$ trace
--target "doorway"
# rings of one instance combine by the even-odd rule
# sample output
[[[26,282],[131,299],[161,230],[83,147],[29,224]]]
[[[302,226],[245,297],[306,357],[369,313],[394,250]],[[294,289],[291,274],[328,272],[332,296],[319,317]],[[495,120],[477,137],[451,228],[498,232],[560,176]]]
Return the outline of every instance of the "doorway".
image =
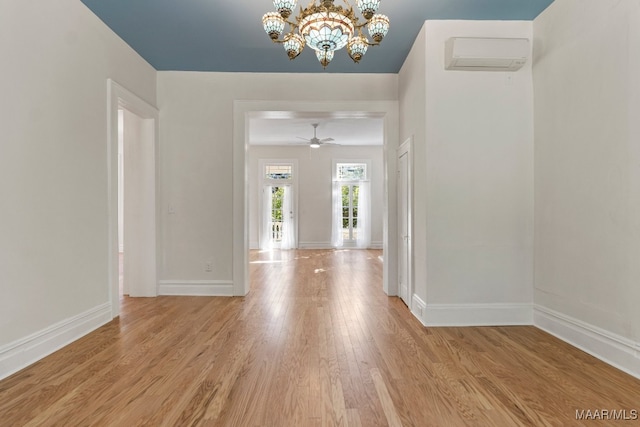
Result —
[[[119,300],[123,293],[132,296],[157,296],[156,199],[156,155],[158,116],[157,110],[112,80],[108,80],[108,185],[109,225],[108,264],[109,289],[113,318],[119,315]],[[122,268],[122,289],[120,277]]]
[[[280,249],[294,249],[298,247],[297,238],[297,160],[277,160],[261,159],[259,163],[260,177],[260,184],[262,191],[260,207],[259,246],[261,250]]]
[[[370,178],[372,178],[373,172],[371,158],[364,160],[346,160],[334,159],[332,169],[334,188],[333,212],[335,216],[333,220],[332,244],[337,247],[352,247],[367,248],[371,246],[372,225],[371,202],[373,192]],[[384,191],[376,186],[375,191]]]
[[[341,183],[340,187],[340,200],[341,204],[340,209],[342,216],[339,222],[342,229],[342,240],[344,244],[351,245],[355,245],[358,240],[358,231],[359,199],[360,201],[359,193],[360,187],[358,183]]]
[[[155,258],[149,255],[155,252],[155,225],[147,219],[155,217],[155,188],[152,128],[153,120],[144,118],[121,106],[118,111],[119,142],[118,147],[119,172],[118,177],[118,240],[119,280],[119,298],[124,295],[135,296],[155,296]],[[154,248],[150,253],[149,248]]]
[[[316,118],[320,115],[329,118],[383,118],[383,131],[384,185],[382,206],[383,216],[383,229],[382,244],[384,256],[383,261],[383,291],[388,295],[397,295],[397,238],[396,215],[396,166],[395,155],[399,130],[398,101],[328,101],[324,102],[302,101],[252,101],[236,100],[234,104],[233,157],[233,246],[231,257],[233,264],[233,295],[245,295],[250,291],[249,268],[249,183],[248,179],[249,163],[248,149],[249,141],[249,121],[254,118]]]
[[[125,289],[124,274],[124,110],[120,108],[118,110],[118,274],[119,283],[118,294],[119,299],[129,294],[128,289]]]

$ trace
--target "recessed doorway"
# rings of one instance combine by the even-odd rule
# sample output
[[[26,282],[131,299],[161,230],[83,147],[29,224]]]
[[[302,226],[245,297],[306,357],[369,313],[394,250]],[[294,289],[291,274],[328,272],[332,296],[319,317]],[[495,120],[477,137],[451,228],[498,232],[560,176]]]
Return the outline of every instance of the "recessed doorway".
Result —
[[[108,80],[108,185],[109,225],[108,264],[109,290],[112,309],[112,318],[118,316],[120,300],[123,293],[132,296],[153,296],[157,295],[156,200],[156,158],[158,111],[135,95],[111,80]]]

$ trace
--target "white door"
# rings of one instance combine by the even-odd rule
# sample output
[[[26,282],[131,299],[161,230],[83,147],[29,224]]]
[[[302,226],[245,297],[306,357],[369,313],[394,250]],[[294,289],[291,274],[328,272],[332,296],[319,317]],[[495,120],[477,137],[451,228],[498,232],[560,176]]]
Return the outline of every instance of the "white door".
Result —
[[[398,190],[397,194],[398,222],[398,282],[399,296],[410,308],[411,288],[411,257],[410,244],[411,240],[410,213],[410,150],[403,145],[399,151],[398,162]]]
[[[144,119],[124,109],[124,156],[123,173],[124,177],[123,236],[123,280],[126,293],[133,297],[157,296],[156,274],[155,205],[155,163],[154,140],[154,121],[150,119]]]

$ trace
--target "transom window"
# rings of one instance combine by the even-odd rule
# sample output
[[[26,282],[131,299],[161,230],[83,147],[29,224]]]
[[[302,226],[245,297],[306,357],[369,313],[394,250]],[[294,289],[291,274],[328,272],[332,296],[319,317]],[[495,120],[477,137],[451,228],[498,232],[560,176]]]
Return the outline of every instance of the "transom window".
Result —
[[[269,180],[291,180],[293,175],[292,170],[293,166],[290,164],[281,164],[283,165],[275,164],[269,164],[265,166],[265,178]]]
[[[336,178],[341,181],[351,181],[362,180],[366,179],[367,171],[367,163],[337,163]]]

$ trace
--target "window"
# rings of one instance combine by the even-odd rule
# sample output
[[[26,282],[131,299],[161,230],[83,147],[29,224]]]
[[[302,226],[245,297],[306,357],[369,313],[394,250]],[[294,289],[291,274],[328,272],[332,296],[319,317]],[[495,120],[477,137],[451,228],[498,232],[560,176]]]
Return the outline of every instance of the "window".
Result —
[[[265,178],[268,180],[292,180],[292,164],[266,164],[265,167]]]
[[[337,180],[342,181],[347,180],[361,180],[366,179],[367,163],[337,163],[337,167],[336,174]]]

